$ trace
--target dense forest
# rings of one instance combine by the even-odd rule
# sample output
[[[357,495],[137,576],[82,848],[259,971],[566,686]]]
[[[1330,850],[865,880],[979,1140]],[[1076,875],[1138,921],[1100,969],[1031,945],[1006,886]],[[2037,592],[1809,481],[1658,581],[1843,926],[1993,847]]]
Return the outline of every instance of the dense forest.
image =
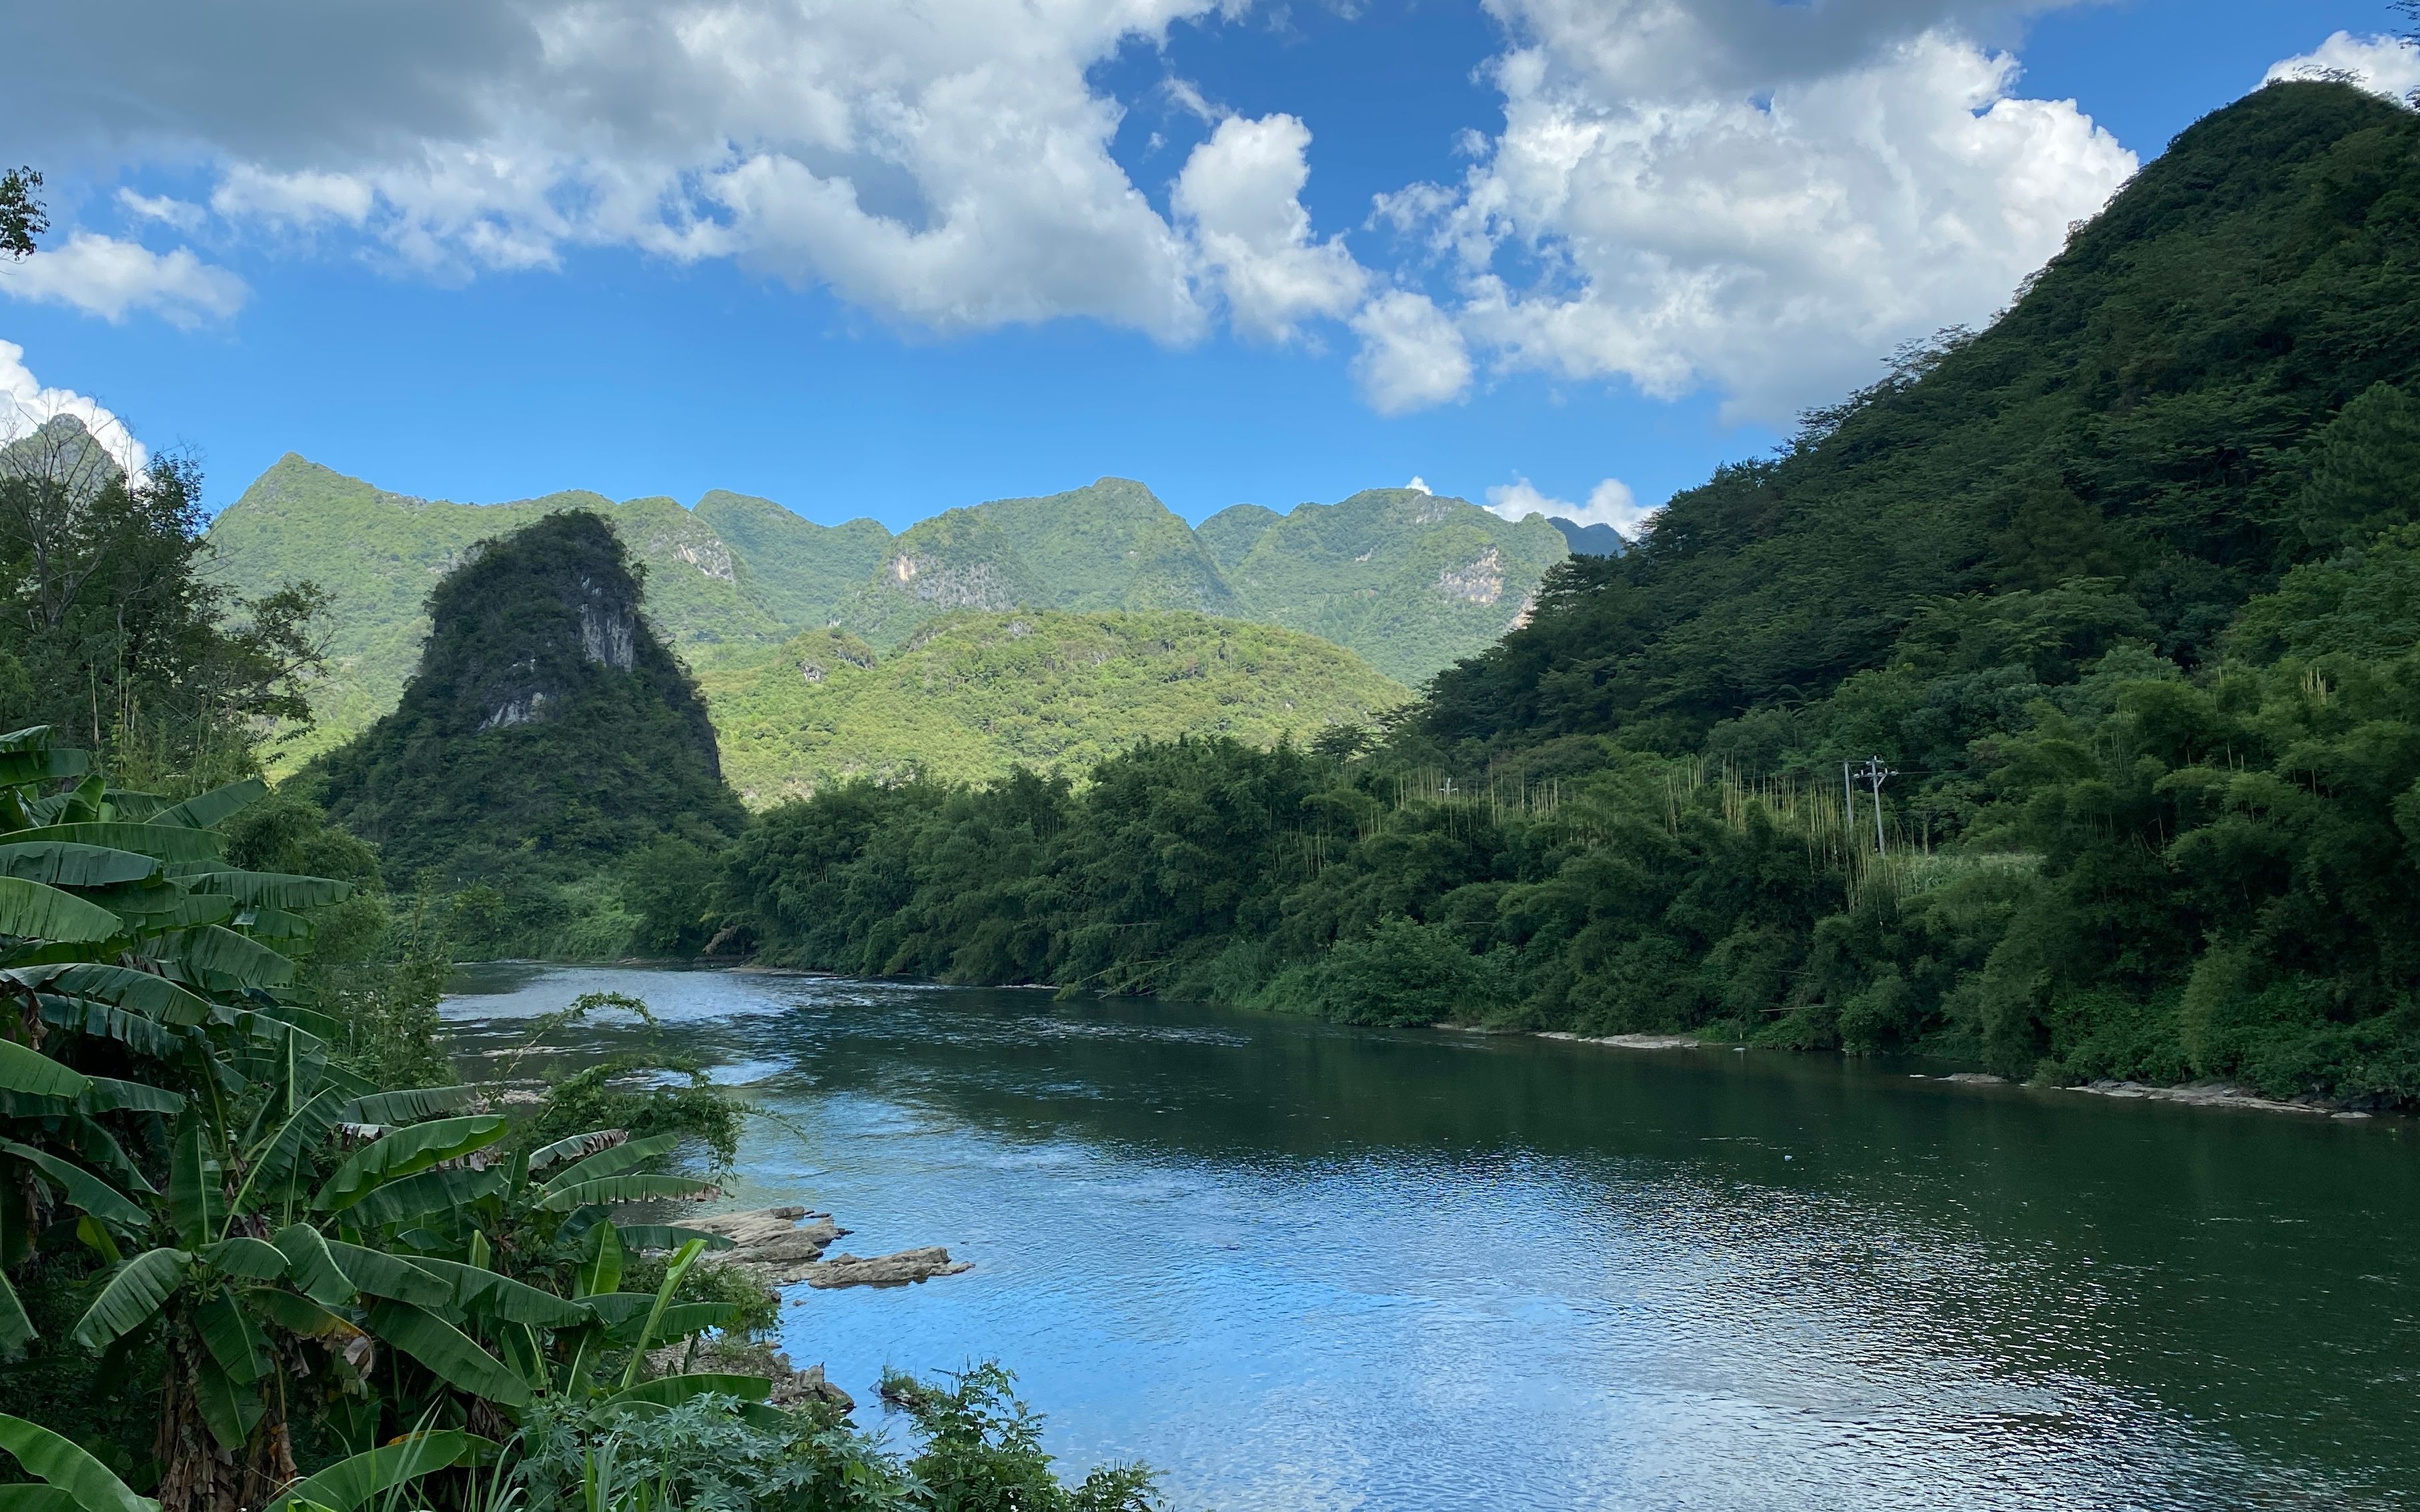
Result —
[[[1990,324],[1903,350],[1880,383],[1807,419],[1792,443],[1675,498],[1632,551],[1557,566],[1528,625],[1436,677],[1425,701],[1380,732],[1333,731],[1306,749],[1188,740],[1133,748],[1073,781],[1021,773],[984,788],[859,782],[762,815],[730,852],[722,898],[662,929],[746,931],[768,958],[831,969],[1201,996],[1373,1022],[1701,1032],[1767,1044],[1949,1054],[2016,1076],[2242,1079],[2273,1092],[2391,1103],[2420,1099],[2420,118],[2339,83],[2271,85],[2185,131]],[[1884,766],[1880,844],[1869,791],[1852,821],[1842,764]]]

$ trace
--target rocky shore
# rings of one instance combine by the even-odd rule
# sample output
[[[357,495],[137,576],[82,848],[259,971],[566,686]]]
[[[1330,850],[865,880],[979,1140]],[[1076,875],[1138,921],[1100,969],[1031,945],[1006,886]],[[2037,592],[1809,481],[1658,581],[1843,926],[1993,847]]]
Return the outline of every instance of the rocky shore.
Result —
[[[961,1273],[972,1268],[970,1262],[953,1259],[944,1246],[924,1246],[865,1258],[844,1252],[825,1260],[825,1251],[850,1231],[836,1226],[830,1213],[814,1212],[802,1206],[789,1205],[684,1220],[684,1227],[718,1234],[734,1242],[731,1249],[707,1252],[699,1263],[745,1268],[776,1288],[803,1282],[813,1289],[830,1289],[859,1286],[900,1286]]]

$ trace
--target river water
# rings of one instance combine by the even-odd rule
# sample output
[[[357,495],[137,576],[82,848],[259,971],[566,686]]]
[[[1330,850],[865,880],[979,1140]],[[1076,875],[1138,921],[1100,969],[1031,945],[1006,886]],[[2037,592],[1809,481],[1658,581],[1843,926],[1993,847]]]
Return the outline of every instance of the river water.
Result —
[[[783,1342],[859,1396],[861,1422],[885,1421],[869,1388],[887,1365],[934,1373],[991,1357],[1011,1366],[1067,1466],[1142,1458],[1178,1507],[1243,1509],[2420,1508],[2420,1127],[2125,1103],[2060,1091],[1965,1086],[1821,1057],[1707,1051],[1644,1053],[1528,1039],[1355,1029],[1188,1005],[726,973],[488,966],[467,976],[445,1010],[470,1055],[518,1041],[529,1017],[600,989],[645,997],[669,1041],[758,1105],[729,1206],[798,1201],[835,1212],[856,1255],[942,1242],[974,1270],[909,1288],[795,1292]],[[578,1055],[632,1042],[631,1029],[578,1029]]]

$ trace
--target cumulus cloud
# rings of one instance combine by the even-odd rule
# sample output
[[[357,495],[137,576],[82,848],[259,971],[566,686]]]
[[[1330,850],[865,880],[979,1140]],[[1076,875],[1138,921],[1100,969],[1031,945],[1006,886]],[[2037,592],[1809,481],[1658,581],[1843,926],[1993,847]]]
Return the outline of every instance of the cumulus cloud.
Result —
[[[1576,378],[1621,378],[1666,398],[1711,385],[1730,396],[1732,416],[1773,421],[1863,380],[1880,351],[1945,325],[1982,319],[2061,245],[2069,222],[2093,214],[2136,168],[2136,158],[2070,102],[2020,99],[2015,62],[1951,30],[1958,7],[1916,4],[1754,8],[1763,20],[1732,35],[1714,23],[1743,17],[1741,5],[1658,0],[1491,0],[1517,39],[1493,69],[1506,102],[1506,128],[1449,197],[1426,185],[1380,206],[1399,224],[1423,226],[1431,245],[1459,270],[1458,322],[1499,367]],[[1807,42],[1796,52],[1772,46],[1767,26]],[[1896,18],[1899,33],[1854,23]]]
[[[213,210],[241,225],[357,229],[396,265],[447,276],[552,265],[578,245],[627,245],[677,260],[731,256],[795,284],[825,283],[875,312],[943,331],[1083,315],[1184,342],[1205,328],[1188,248],[1108,153],[1123,107],[1090,83],[1087,71],[1129,42],[1158,43],[1175,20],[1215,11],[1219,0],[936,0],[917,7],[830,0],[372,0],[338,8],[240,0],[199,14],[169,0],[135,0],[130,7],[38,7],[17,39],[27,54],[71,61],[16,102],[59,153],[214,162]]]
[[[1366,400],[1382,414],[1400,414],[1456,399],[1467,391],[1474,367],[1464,337],[1454,323],[1424,293],[1397,289],[1372,298],[1349,323],[1361,341],[1352,367]]]
[[[1404,486],[1406,489],[1425,495],[1432,495],[1433,491],[1422,476],[1415,475]]]
[[[1504,518],[1517,522],[1534,514],[1567,518],[1582,525],[1607,524],[1626,538],[1635,539],[1656,510],[1640,506],[1630,488],[1618,478],[1605,478],[1591,490],[1585,504],[1549,497],[1534,486],[1527,478],[1516,476],[1514,483],[1487,489],[1487,509]]]
[[[1309,178],[1308,152],[1312,135],[1297,117],[1279,113],[1255,120],[1231,116],[1191,153],[1173,188],[1172,206],[1193,235],[1202,261],[1218,283],[1237,330],[1267,340],[1289,341],[1307,316],[1342,317],[1352,311],[1361,296],[1367,276],[1339,238],[1317,241],[1299,196]]]
[[[23,347],[0,339],[0,443],[22,439],[54,418],[66,416],[75,419],[130,475],[140,473],[148,461],[148,453],[117,416],[83,394],[41,385],[23,362]]]
[[[187,247],[159,255],[138,243],[79,230],[62,245],[0,268],[0,291],[21,299],[69,305],[118,323],[133,311],[148,310],[178,325],[188,328],[231,316],[243,305],[249,291],[243,281],[228,270],[204,263]]]
[[[2397,37],[2376,35],[2359,38],[2339,29],[2310,53],[2285,59],[2269,68],[2263,84],[2288,79],[2338,78],[2398,101],[2408,100],[2420,86],[2420,46]]]

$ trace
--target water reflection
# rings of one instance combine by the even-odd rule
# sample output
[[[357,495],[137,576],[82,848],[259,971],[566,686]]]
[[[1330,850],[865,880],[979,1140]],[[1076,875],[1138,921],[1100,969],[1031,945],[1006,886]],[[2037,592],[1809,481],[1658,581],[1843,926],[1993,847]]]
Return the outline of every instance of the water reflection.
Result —
[[[574,970],[493,974],[449,1006],[473,1051],[513,1041],[520,1020],[602,987],[646,996],[675,1040],[769,1109],[744,1150],[745,1202],[804,1199],[837,1211],[858,1254],[941,1242],[978,1264],[969,1275],[902,1291],[804,1294],[787,1343],[855,1390],[890,1364],[932,1370],[991,1355],[1013,1364],[1069,1459],[1148,1458],[1185,1505],[1312,1508],[2403,1506],[2420,1477],[2414,1142],[2397,1128],[2130,1104],[2014,1088],[1979,1090],[1818,1059],[1691,1052],[1651,1057],[1527,1040],[1357,1031],[1191,1007],[725,974]],[[591,1055],[634,1031],[604,1025],[582,1034]]]

